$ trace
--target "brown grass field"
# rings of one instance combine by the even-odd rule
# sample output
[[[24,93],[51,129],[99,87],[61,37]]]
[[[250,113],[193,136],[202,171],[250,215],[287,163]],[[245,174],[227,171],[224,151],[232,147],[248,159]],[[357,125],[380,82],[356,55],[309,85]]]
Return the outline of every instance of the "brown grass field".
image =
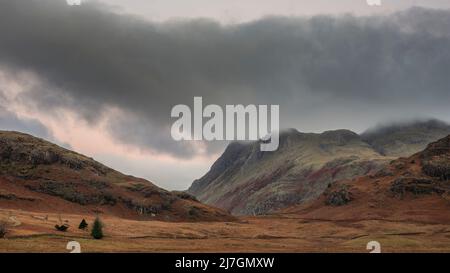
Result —
[[[382,252],[450,252],[450,225],[413,222],[402,222],[375,220],[351,221],[327,221],[302,219],[297,215],[289,214],[261,217],[242,217],[236,222],[203,222],[193,223],[126,220],[107,216],[103,217],[105,238],[101,240],[95,240],[90,237],[89,231],[78,230],[78,223],[84,218],[91,224],[94,216],[48,214],[27,212],[16,210],[0,210],[0,219],[7,219],[16,226],[10,227],[10,231],[4,239],[0,239],[0,252],[70,252],[66,248],[68,241],[78,241],[81,245],[81,252],[370,252],[365,248],[368,242],[374,240],[380,242]],[[70,225],[68,232],[57,232],[53,226],[59,222],[60,217]],[[44,219],[47,214],[49,219]]]

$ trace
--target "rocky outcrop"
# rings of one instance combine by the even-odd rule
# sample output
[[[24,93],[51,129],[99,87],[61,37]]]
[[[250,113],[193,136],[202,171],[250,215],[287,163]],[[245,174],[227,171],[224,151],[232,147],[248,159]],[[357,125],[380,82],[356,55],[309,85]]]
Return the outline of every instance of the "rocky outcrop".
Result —
[[[423,172],[428,175],[432,177],[438,178],[441,180],[450,180],[450,138],[447,137],[439,141],[430,144],[425,151],[421,154],[421,158],[423,162],[422,167]]]
[[[433,182],[433,180],[425,178],[406,177],[402,177],[395,180],[392,184],[390,188],[391,192],[392,192],[397,196],[403,197],[406,193],[411,193],[415,195],[420,195],[436,193],[441,194],[446,191],[440,188],[438,184]]]
[[[442,159],[438,160],[436,160],[428,161],[424,163],[422,169],[424,173],[430,176],[438,178],[441,180],[449,180],[450,178],[450,162]]]
[[[331,192],[332,193],[327,194],[326,204],[330,206],[342,206],[348,204],[352,199],[351,193],[350,192],[346,186],[344,186],[339,189]]]

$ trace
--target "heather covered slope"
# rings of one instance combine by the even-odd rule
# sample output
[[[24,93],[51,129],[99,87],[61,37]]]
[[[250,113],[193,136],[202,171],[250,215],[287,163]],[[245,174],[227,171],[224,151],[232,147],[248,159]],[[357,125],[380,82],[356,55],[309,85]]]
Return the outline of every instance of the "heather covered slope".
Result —
[[[220,210],[206,206],[197,201],[193,197],[183,193],[174,193],[166,191],[143,179],[125,175],[101,164],[89,158],[30,135],[14,132],[0,131],[0,208],[19,209],[30,211],[55,212],[61,213],[106,214],[125,218],[143,220],[154,219],[172,221],[226,220],[231,218],[228,214]]]
[[[260,152],[258,143],[233,143],[229,145],[221,157],[214,163],[209,172],[199,179],[194,181],[188,192],[194,195],[202,202],[228,210],[234,214],[242,214],[249,215],[270,213],[293,205],[308,202],[319,197],[327,187],[336,181],[358,177],[376,171],[400,156],[409,156],[425,148],[428,143],[435,141],[450,133],[450,126],[440,121],[432,120],[399,125],[392,125],[369,130],[361,135],[347,130],[328,131],[321,134],[301,133],[292,129],[280,135],[280,148],[275,152]]]
[[[333,181],[365,174],[380,167],[387,160],[375,151],[356,134],[347,130],[330,131],[320,134],[311,134],[301,133],[295,130],[290,130],[281,134],[280,139],[280,146],[277,152],[260,152],[258,143],[247,144],[235,143],[230,145],[205,176],[194,182],[188,191],[202,201],[228,210],[235,214],[264,214],[296,203],[316,199]]]
[[[425,150],[407,158],[401,158],[393,161],[387,166],[376,173],[351,180],[340,181],[331,186],[320,198],[310,204],[290,208],[285,212],[300,214],[303,218],[334,220],[348,220],[355,221],[373,219],[379,219],[397,221],[414,221],[431,223],[450,224],[450,135],[429,145]]]

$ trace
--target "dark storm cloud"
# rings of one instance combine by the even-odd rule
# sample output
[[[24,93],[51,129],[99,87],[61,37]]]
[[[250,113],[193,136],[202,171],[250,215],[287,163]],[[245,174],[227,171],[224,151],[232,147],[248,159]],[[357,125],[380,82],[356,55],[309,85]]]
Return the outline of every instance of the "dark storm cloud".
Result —
[[[424,107],[448,107],[450,79],[450,11],[415,9],[382,17],[318,16],[310,18],[268,18],[244,24],[224,26],[209,20],[200,20],[154,23],[128,16],[115,14],[106,7],[93,2],[76,7],[66,6],[65,1],[43,0],[0,0],[0,63],[12,70],[28,69],[37,73],[48,87],[29,95],[32,102],[46,110],[59,106],[75,110],[84,118],[94,125],[106,106],[118,107],[127,113],[118,120],[112,120],[108,127],[113,135],[121,141],[162,152],[185,156],[193,155],[197,152],[186,143],[173,142],[170,137],[170,108],[177,104],[192,104],[193,96],[203,96],[205,104],[226,104],[251,103],[280,104],[283,126],[295,126],[302,110],[318,104],[325,114],[333,106],[351,107],[355,104],[367,105],[374,109],[389,102],[396,112],[420,105]]]

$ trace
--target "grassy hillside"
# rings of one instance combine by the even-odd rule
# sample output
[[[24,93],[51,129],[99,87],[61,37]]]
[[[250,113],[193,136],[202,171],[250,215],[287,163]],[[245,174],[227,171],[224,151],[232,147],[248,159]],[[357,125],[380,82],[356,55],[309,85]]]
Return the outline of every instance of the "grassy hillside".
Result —
[[[0,208],[6,208],[39,211],[69,213],[106,214],[124,218],[146,220],[185,221],[218,221],[232,219],[229,215],[223,211],[203,205],[194,198],[185,194],[169,192],[158,187],[146,180],[125,175],[101,164],[90,158],[63,148],[41,139],[23,133],[0,131]]]

